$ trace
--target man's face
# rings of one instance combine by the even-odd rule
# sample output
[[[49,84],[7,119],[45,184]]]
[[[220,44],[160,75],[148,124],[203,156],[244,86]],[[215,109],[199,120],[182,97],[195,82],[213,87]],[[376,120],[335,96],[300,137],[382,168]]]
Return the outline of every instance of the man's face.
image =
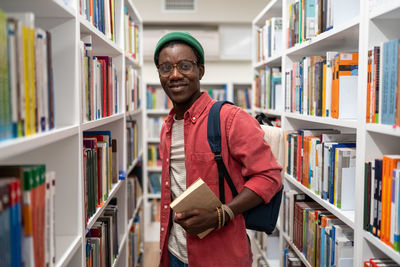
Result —
[[[192,71],[186,74],[180,73],[176,64],[170,75],[166,77],[159,75],[160,82],[164,90],[175,106],[178,105],[190,107],[200,95],[200,81],[204,73],[204,66],[195,65]],[[177,64],[183,60],[194,62],[197,61],[195,54],[190,46],[183,44],[176,44],[171,47],[167,46],[160,51],[159,58],[159,65],[166,63]]]

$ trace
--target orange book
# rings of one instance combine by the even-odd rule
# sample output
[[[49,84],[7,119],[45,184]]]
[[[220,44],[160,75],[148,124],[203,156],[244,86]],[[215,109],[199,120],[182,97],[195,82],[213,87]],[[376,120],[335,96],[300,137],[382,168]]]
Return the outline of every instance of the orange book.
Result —
[[[367,84],[367,96],[366,115],[366,121],[367,123],[371,123],[372,122],[371,113],[371,80],[372,62],[372,50],[369,50],[368,53],[368,59]]]
[[[382,216],[381,225],[381,240],[389,246],[393,247],[390,241],[391,209],[392,180],[392,172],[396,167],[399,162],[400,164],[400,155],[383,155],[382,172],[382,211],[381,218]]]
[[[346,53],[340,52],[334,61],[334,68],[332,84],[331,109],[332,118],[339,118],[339,86],[340,86],[339,82],[340,76],[351,76],[351,70],[349,66],[358,65],[358,53]]]
[[[303,185],[307,188],[309,188],[309,178],[308,173],[309,167],[308,169],[309,161],[309,152],[310,136],[304,136],[303,139],[303,152],[302,171],[302,176],[301,180]]]

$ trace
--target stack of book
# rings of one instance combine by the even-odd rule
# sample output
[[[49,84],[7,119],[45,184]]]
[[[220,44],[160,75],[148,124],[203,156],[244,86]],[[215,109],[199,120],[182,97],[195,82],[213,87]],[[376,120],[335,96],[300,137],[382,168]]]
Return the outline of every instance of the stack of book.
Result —
[[[305,57],[300,62],[294,62],[292,68],[285,71],[285,79],[285,110],[289,112],[310,115],[335,118],[340,119],[357,119],[357,104],[352,100],[357,99],[358,69],[358,53],[327,52],[326,57],[318,56]]]
[[[285,249],[283,253],[283,266],[286,267],[301,267],[305,266],[301,260],[298,257],[293,250],[292,251],[290,247],[286,249]]]
[[[267,60],[267,59],[282,54],[282,18],[276,17],[266,19],[264,26],[258,29],[256,33],[256,61],[261,62]]]
[[[172,103],[171,101],[165,93],[162,88],[155,88],[149,85],[147,86],[146,97],[147,102],[146,104],[146,108],[149,109],[154,109],[161,110],[168,109],[168,110],[172,108]]]
[[[394,267],[399,265],[390,259],[382,258],[372,258],[367,261],[364,261],[364,267]]]
[[[131,65],[127,65],[126,67],[125,88],[126,111],[128,112],[137,110],[141,106],[140,91],[140,86],[141,82],[140,77],[137,70],[132,67]]]
[[[88,232],[86,236],[86,266],[90,267],[103,266],[112,266],[117,256],[119,251],[118,236],[118,212],[117,199],[113,198],[104,210],[103,214],[99,217],[92,227]]]
[[[141,261],[142,256],[141,247],[141,243],[143,239],[142,236],[141,221],[140,223],[141,217],[139,216],[134,219],[134,220],[133,224],[130,229],[129,233],[128,242],[128,254],[129,252],[128,261],[128,266],[131,267],[140,266],[138,265]]]
[[[116,0],[79,0],[79,11],[80,15],[84,16],[89,22],[101,32],[110,40],[116,41],[115,10]]]
[[[46,165],[15,165],[13,166],[0,166],[0,240],[1,262],[4,266],[55,266],[55,172],[46,172]]]
[[[85,189],[85,212],[86,222],[88,222],[90,217],[95,213],[97,207],[101,207],[108,197],[113,184],[118,182],[119,178],[117,155],[117,144],[115,139],[112,139],[110,131],[87,131],[83,133],[83,173]]]
[[[259,74],[255,78],[255,107],[263,109],[282,110],[282,96],[281,75],[281,71],[280,67],[271,67],[266,66],[264,69],[260,69]]]
[[[234,102],[235,104],[243,109],[251,109],[251,88],[238,88],[234,90]]]
[[[131,167],[130,166],[134,161],[134,160],[138,159],[139,149],[139,130],[137,121],[127,121],[126,124],[126,133],[127,143],[126,141],[127,149],[127,168]]]
[[[119,97],[118,93],[119,89],[119,83],[116,68],[111,57],[107,56],[94,56],[93,49],[92,36],[86,35],[80,42],[80,54],[81,72],[80,76],[81,86],[81,104],[82,108],[81,121],[84,122],[95,120],[110,116],[119,112]]]
[[[305,257],[311,266],[353,266],[354,233],[352,228],[346,225],[333,215],[331,214],[317,203],[312,201],[304,194],[294,190],[284,191],[283,204],[283,230],[293,242],[295,246]]]
[[[0,60],[0,141],[6,139],[32,135],[38,133],[50,130],[55,127],[54,114],[54,99],[53,76],[52,49],[51,36],[50,32],[35,27],[35,17],[33,13],[9,13],[7,14],[0,10],[0,51],[1,55]]]
[[[208,93],[211,98],[216,100],[218,101],[222,101],[227,99],[227,87],[228,86],[224,85],[224,88],[214,87],[209,86],[201,85],[201,91]]]
[[[159,150],[160,145],[158,144],[148,144],[147,151],[149,152],[147,153],[148,159],[148,166],[150,167],[154,167],[161,166],[162,162],[161,161]]]
[[[135,23],[132,17],[128,14],[128,10],[127,6],[124,6],[124,37],[125,43],[124,41],[124,46],[126,53],[134,59],[136,60],[140,58],[140,47],[139,49],[140,41],[140,32],[139,25]]]
[[[396,39],[381,44],[368,51],[368,74],[367,95],[366,118],[366,123],[379,123],[391,125],[400,125],[400,106],[399,102],[400,94],[400,48],[400,39]]]
[[[396,251],[400,252],[400,246],[399,242],[400,236],[400,207],[399,203],[400,195],[400,183],[400,155],[384,155],[383,158],[365,162],[365,178],[364,201],[364,230],[371,232],[371,233]]]
[[[142,195],[143,194],[142,187],[141,183],[136,175],[132,174],[131,173],[128,177],[127,181],[127,185],[128,205],[128,218],[133,218],[135,210],[138,208],[138,200]]]
[[[162,125],[166,119],[166,117],[162,117],[156,116],[158,117],[148,117],[147,124],[147,136],[150,138],[160,138],[160,134],[162,126]]]
[[[359,15],[360,7],[360,2],[357,0],[352,0],[348,1],[344,0],[327,0],[323,1],[311,0],[286,0],[288,4],[287,6],[288,22],[289,26],[287,32],[288,39],[287,47],[289,48],[299,43],[302,43],[326,31],[337,28],[339,26],[346,23]]]

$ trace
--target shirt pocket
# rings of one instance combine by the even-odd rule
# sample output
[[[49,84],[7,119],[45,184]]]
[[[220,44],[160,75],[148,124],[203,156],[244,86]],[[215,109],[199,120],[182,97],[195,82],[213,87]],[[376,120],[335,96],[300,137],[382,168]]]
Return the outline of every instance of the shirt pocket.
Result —
[[[194,180],[200,177],[209,185],[212,190],[218,187],[218,174],[217,165],[214,159],[214,154],[211,152],[201,152],[199,153],[192,153],[190,158],[191,160],[191,167],[189,172],[193,175]]]

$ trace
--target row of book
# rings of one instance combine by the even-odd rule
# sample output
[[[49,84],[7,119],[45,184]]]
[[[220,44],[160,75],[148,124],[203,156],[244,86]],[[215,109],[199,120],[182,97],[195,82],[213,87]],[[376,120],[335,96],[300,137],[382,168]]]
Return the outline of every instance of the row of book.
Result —
[[[170,110],[172,107],[172,103],[171,101],[165,93],[162,88],[155,88],[149,85],[147,86],[146,97],[146,108],[149,109],[163,110],[166,109]]]
[[[147,155],[148,159],[147,163],[149,167],[154,167],[161,166],[162,163],[161,160],[159,152],[160,146],[159,144],[148,144],[147,149]]]
[[[86,223],[89,221],[90,217],[96,213],[96,208],[103,206],[105,201],[107,200],[113,184],[118,182],[119,178],[117,150],[117,140],[112,138],[111,131],[85,131],[83,134],[83,173],[85,189],[85,213]]]
[[[0,166],[0,249],[1,253],[0,266],[55,266],[55,199],[55,172],[51,171],[47,171],[45,165],[15,165],[11,166]]]
[[[325,56],[318,56],[304,57],[301,61],[292,63],[292,68],[286,70],[285,75],[285,110],[287,111],[301,114],[335,118],[340,119],[357,119],[357,101],[353,101],[357,98],[358,72],[358,53],[331,52],[327,52]]]
[[[163,122],[165,121],[166,117],[162,117],[156,116],[158,117],[148,117],[147,120],[147,136],[150,138],[160,138],[160,134]]]
[[[135,160],[138,159],[139,155],[139,127],[137,121],[127,121],[126,124],[126,133],[127,143],[126,141],[127,149],[127,170]]]
[[[130,229],[128,239],[128,266],[131,267],[141,266],[143,253],[142,255],[142,253],[143,231],[141,225],[142,225],[141,220],[141,218],[143,218],[141,211],[140,215],[135,217],[133,223],[133,224]]]
[[[125,50],[132,58],[137,60],[140,59],[140,51],[139,47],[140,43],[140,32],[139,25],[135,23],[132,17],[129,13],[128,15],[128,10],[127,6],[124,6],[124,41],[125,39],[124,46]]]
[[[160,194],[161,192],[161,173],[157,172],[150,172],[148,175],[148,192],[152,194]]]
[[[325,200],[343,210],[354,210],[355,177],[356,155],[356,134],[343,134],[339,131],[334,129],[300,129],[296,131],[287,132],[286,147],[287,151],[286,158],[286,173],[290,175],[304,186]]]
[[[226,91],[227,91],[226,85],[224,85],[224,88],[210,88],[212,87],[207,88],[206,86],[202,85],[201,86],[201,91],[204,92],[208,93],[211,98],[216,100],[218,101],[222,101],[227,99],[227,95]]]
[[[153,222],[160,222],[161,206],[161,202],[159,199],[155,199],[155,198],[151,200],[150,201],[150,221]]]
[[[284,191],[282,211],[283,229],[293,242],[296,247],[305,257],[311,266],[353,266],[354,234],[353,229],[342,222],[328,211],[322,207],[317,202],[313,202],[307,195],[294,190]]]
[[[254,245],[258,246],[262,253],[268,260],[273,261],[278,261],[280,258],[280,251],[279,246],[276,245],[279,244],[279,231],[275,230],[277,231],[275,231],[269,235],[267,235],[263,232],[255,231],[247,231],[248,235],[252,237],[252,239],[257,243]],[[260,257],[257,262],[257,266],[267,266],[269,265],[265,265],[264,257]],[[253,254],[258,255],[257,251]]]
[[[372,258],[367,261],[364,261],[364,267],[391,267],[400,266],[392,260],[391,259],[383,258]]]
[[[285,249],[283,253],[283,266],[286,267],[301,267],[305,266],[304,264],[300,259],[290,247],[289,247]]]
[[[400,206],[399,202],[400,196],[400,155],[383,155],[383,157],[365,162],[365,168],[364,203],[364,223],[363,228],[378,238],[396,251],[400,252],[400,246],[399,242],[400,236]]]
[[[400,74],[400,39],[396,39],[381,44],[368,51],[368,72],[367,95],[366,118],[366,123],[379,123],[391,125],[400,125]]]
[[[234,94],[233,99],[235,104],[243,109],[251,109],[251,88],[238,88],[234,90]]]
[[[125,87],[126,105],[126,109],[124,109],[128,112],[137,110],[141,105],[140,90],[141,85],[141,81],[140,76],[137,70],[132,67],[131,65],[127,65],[126,68]]]
[[[137,208],[138,203],[138,199],[143,195],[142,187],[142,183],[140,180],[139,176],[141,177],[141,175],[137,175],[136,176],[136,172],[128,175],[127,184],[128,205],[128,218],[134,218],[134,213]]]
[[[288,14],[288,27],[287,32],[288,40],[287,47],[289,48],[299,43],[302,43],[322,33],[335,28],[358,16],[360,12],[360,1],[356,0],[344,1],[346,0],[326,0],[322,1],[314,0],[287,0]]]
[[[119,252],[118,235],[118,210],[117,199],[113,198],[105,208],[102,214],[88,231],[86,235],[86,267],[108,266],[112,266]]]
[[[35,17],[33,13],[6,13],[0,10],[0,51],[1,55],[0,60],[0,140],[32,135],[36,133],[47,131],[55,127],[54,114],[54,98],[53,75],[52,50],[52,42],[51,33],[35,26]]]
[[[82,111],[81,116],[81,121],[84,122],[95,120],[110,116],[119,112],[119,97],[118,93],[120,87],[116,68],[111,57],[107,56],[94,56],[93,49],[92,35],[83,36],[80,42],[80,63],[81,71],[80,76],[81,98]]]
[[[280,67],[271,67],[266,66],[265,68],[259,70],[259,74],[255,76],[254,84],[255,92],[255,107],[265,109],[278,110],[282,110],[282,100],[281,71]]]
[[[79,11],[80,15],[84,16],[89,22],[101,32],[109,39],[116,42],[115,12],[115,8],[116,0],[79,0]]]
[[[264,61],[271,57],[273,57],[282,54],[282,18],[278,17],[267,18],[264,25],[256,31],[256,61],[259,62]]]

